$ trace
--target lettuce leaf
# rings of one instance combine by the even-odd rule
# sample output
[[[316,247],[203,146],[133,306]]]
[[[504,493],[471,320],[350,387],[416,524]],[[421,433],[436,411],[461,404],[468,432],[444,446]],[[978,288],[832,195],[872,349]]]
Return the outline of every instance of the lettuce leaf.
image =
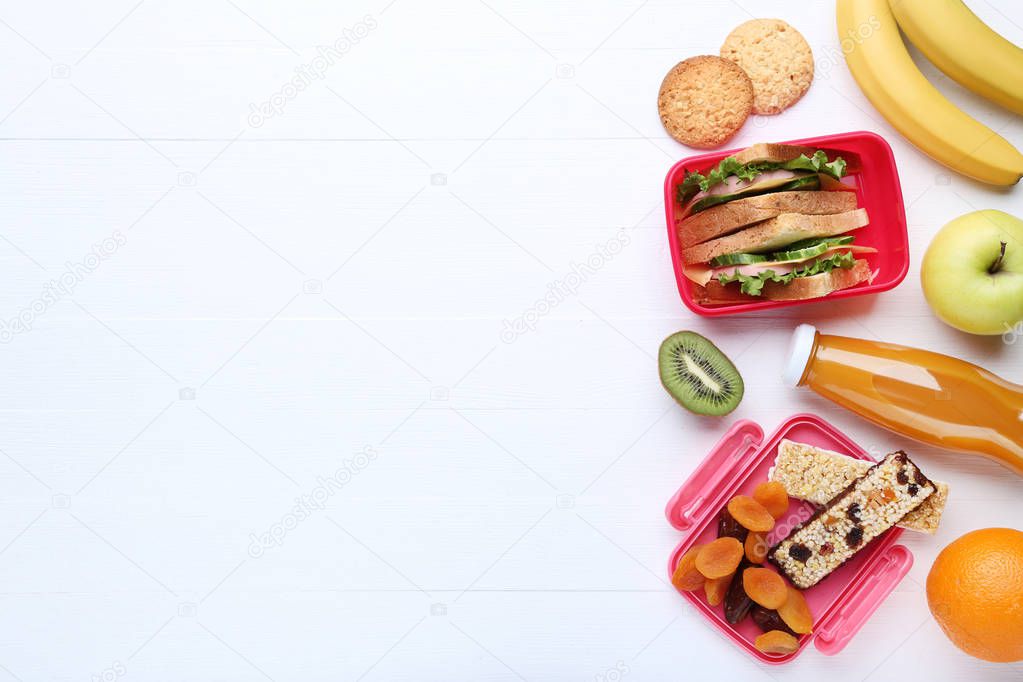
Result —
[[[729,176],[735,176],[744,181],[750,181],[765,171],[774,169],[801,170],[826,174],[838,180],[844,176],[847,164],[840,156],[829,163],[827,155],[823,150],[817,150],[811,158],[803,155],[785,162],[752,162],[748,164],[740,164],[734,156],[726,157],[705,175],[698,172],[688,172],[677,190],[677,200],[683,206],[699,192],[706,192],[712,187],[724,182]]]
[[[782,163],[778,167],[790,170],[804,170],[826,174],[839,181],[845,174],[846,164],[845,160],[840,157],[836,157],[835,161],[829,163],[826,153],[821,150],[817,150],[812,157],[801,155],[795,159]]]
[[[762,171],[753,168],[754,164],[743,165],[738,162],[735,156],[729,156],[720,161],[717,166],[709,171],[706,176],[698,172],[687,173],[678,191],[679,202],[683,204],[700,191],[706,191],[711,187],[721,183],[729,176],[734,175],[744,180],[751,180]]]
[[[738,268],[731,274],[721,274],[718,278],[719,284],[726,285],[733,282],[738,282],[742,293],[753,296],[761,296],[764,285],[769,281],[786,284],[799,277],[806,277],[829,272],[837,268],[850,268],[854,266],[855,257],[850,251],[834,253],[787,273],[776,273],[772,270],[767,270],[755,275],[745,275],[740,273]]]

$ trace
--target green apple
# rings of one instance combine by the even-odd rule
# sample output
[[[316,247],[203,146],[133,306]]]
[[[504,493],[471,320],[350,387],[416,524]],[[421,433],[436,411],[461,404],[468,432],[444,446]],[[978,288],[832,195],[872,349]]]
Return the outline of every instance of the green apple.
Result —
[[[1023,220],[998,210],[982,210],[966,214],[951,221],[940,230],[927,249],[922,265],[921,279],[925,297],[937,316],[949,325],[969,333],[989,335],[1005,334],[1023,320]]]

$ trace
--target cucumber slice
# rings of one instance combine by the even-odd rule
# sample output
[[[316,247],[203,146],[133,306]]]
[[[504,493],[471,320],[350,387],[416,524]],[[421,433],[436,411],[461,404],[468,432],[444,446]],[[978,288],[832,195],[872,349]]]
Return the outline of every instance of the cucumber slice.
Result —
[[[772,260],[770,256],[758,254],[744,253],[736,253],[734,254],[727,254],[715,257],[708,262],[711,267],[721,267],[737,265],[750,265],[765,262]]]
[[[831,246],[837,246],[850,244],[855,240],[855,235],[843,235],[832,237],[817,237],[801,240],[790,244],[787,248],[790,250],[796,250],[816,245],[820,243],[826,243]]]
[[[693,203],[689,208],[689,213],[693,214],[711,207],[742,198],[774,192],[802,190],[817,190],[820,186],[820,177],[816,174],[784,179],[776,179],[754,184],[731,194],[709,195]]]
[[[781,252],[777,252],[773,254],[773,259],[779,261],[801,261],[821,255],[831,248],[827,243],[820,243],[818,244],[797,249],[792,249]]]
[[[804,260],[821,255],[833,247],[847,245],[853,241],[854,236],[843,236],[839,237],[815,238],[804,240],[791,244],[786,251],[776,252],[772,254],[774,260],[781,261],[791,261]]]

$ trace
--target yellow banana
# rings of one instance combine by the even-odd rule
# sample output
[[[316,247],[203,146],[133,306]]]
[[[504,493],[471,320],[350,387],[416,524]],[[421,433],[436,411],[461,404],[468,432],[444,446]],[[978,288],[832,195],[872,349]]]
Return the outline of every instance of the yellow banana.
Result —
[[[937,161],[960,173],[981,181],[997,185],[1014,185],[1023,175],[1023,155],[1005,139],[955,106],[926,79],[913,62],[901,38],[897,24],[886,0],[837,0],[837,26],[845,59],[860,88],[878,111],[914,145]]]
[[[898,24],[909,39],[936,66],[956,82],[984,97],[1019,114],[1023,114],[1023,49],[1007,40],[986,25],[960,0],[889,0],[889,4]]]

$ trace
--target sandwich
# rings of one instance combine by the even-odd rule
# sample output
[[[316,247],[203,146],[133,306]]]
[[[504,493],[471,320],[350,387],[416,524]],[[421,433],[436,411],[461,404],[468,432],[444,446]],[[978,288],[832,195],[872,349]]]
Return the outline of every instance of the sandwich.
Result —
[[[758,144],[726,158],[705,173],[689,172],[677,188],[677,228],[685,276],[696,284],[697,301],[706,305],[764,300],[807,300],[869,281],[874,277],[867,261],[856,256],[877,251],[856,243],[854,231],[868,224],[866,209],[858,208],[854,188],[841,182],[851,166],[843,157],[825,150],[793,145]]]

